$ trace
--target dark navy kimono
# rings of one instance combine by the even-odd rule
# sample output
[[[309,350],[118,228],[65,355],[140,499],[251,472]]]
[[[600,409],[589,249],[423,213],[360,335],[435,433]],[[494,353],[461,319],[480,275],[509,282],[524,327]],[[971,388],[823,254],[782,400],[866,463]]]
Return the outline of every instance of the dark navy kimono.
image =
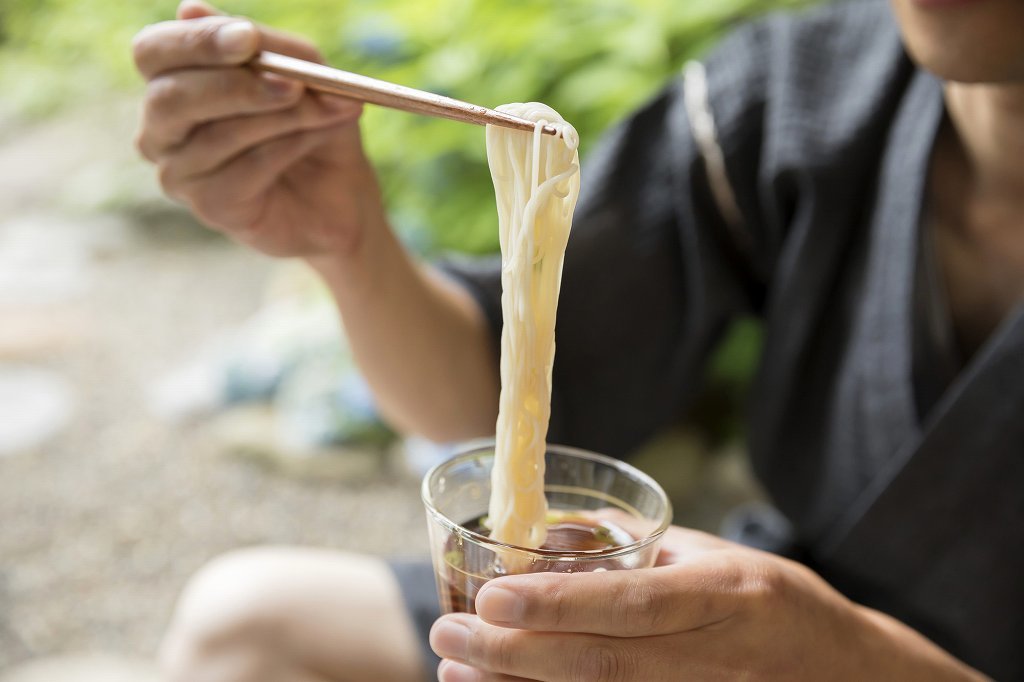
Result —
[[[793,529],[791,549],[850,598],[899,617],[966,662],[999,679],[1024,679],[1024,314],[1016,308],[969,361],[963,361],[952,340],[949,313],[922,219],[931,149],[944,116],[941,82],[909,62],[886,2],[868,0],[826,7],[798,17],[775,18],[746,27],[721,44],[705,62],[708,103],[738,214],[728,218],[710,190],[708,165],[694,136],[680,79],[612,132],[583,168],[583,190],[567,252],[559,307],[551,440],[617,455],[626,453],[684,409],[722,332],[740,313],[761,316],[765,327],[763,354],[749,405],[749,440],[754,469]],[[499,272],[488,264],[451,267],[484,308],[497,337],[500,329]]]

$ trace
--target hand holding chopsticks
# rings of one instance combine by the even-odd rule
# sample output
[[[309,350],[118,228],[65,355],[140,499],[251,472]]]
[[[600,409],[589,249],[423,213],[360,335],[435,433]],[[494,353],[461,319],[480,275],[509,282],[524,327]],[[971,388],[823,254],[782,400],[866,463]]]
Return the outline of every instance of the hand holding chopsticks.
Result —
[[[147,85],[136,143],[141,155],[160,167],[159,180],[166,193],[187,205],[203,222],[262,252],[278,256],[297,256],[327,262],[350,259],[344,252],[357,247],[368,230],[386,231],[388,224],[374,171],[362,148],[358,119],[362,101],[479,124],[495,123],[532,133],[537,125],[515,116],[354,74],[346,74],[317,63],[318,53],[308,41],[264,28],[250,22],[214,14],[214,9],[195,3],[185,3],[177,19],[143,28],[132,43],[134,60]],[[340,95],[316,97],[314,90]],[[557,126],[548,126],[545,132],[558,133]]]
[[[262,51],[249,63],[255,69],[270,72],[299,81],[313,89],[407,112],[450,119],[480,125],[490,124],[532,132],[536,125],[531,121],[474,104],[314,63],[272,52]],[[544,134],[557,135],[557,129],[549,125],[542,128]]]

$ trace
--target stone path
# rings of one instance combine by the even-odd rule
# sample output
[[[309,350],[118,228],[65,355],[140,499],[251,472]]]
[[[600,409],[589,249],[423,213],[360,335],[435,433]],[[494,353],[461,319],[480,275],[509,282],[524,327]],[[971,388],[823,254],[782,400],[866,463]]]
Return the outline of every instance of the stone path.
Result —
[[[29,439],[0,457],[0,674],[30,660],[76,652],[108,652],[144,659],[152,656],[176,594],[188,576],[210,558],[233,547],[265,543],[310,544],[381,554],[425,552],[424,524],[416,479],[386,466],[363,467],[357,481],[313,480],[278,475],[249,461],[222,456],[215,433],[202,421],[171,425],[148,413],[145,397],[152,380],[188,358],[217,333],[251,315],[263,297],[273,265],[203,231],[177,209],[158,199],[151,170],[135,160],[129,143],[134,124],[133,107],[114,104],[103,114],[88,112],[0,135],[0,262],[12,280],[0,286],[0,384],[28,372],[58,378],[71,398],[67,422],[46,440]],[[67,670],[67,661],[18,673],[17,681],[87,679],[31,671]],[[104,205],[119,190],[133,197],[115,213]]]
[[[0,682],[158,682],[158,677],[153,665],[148,660],[101,655],[85,655],[57,657],[29,662],[6,673],[0,673]]]

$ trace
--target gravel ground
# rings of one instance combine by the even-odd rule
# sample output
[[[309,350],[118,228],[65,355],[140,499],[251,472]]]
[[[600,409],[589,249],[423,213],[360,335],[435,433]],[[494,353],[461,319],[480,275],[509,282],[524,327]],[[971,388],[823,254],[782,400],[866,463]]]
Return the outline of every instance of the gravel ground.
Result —
[[[357,481],[312,481],[287,477],[222,453],[207,423],[166,424],[147,412],[144,395],[153,379],[185,359],[213,335],[248,317],[258,306],[273,264],[202,232],[178,212],[162,208],[136,220],[81,209],[75,200],[52,201],[54,192],[40,192],[35,183],[46,177],[61,192],[96,167],[91,159],[130,155],[124,131],[131,130],[129,114],[122,111],[119,125],[98,128],[89,113],[35,127],[0,142],[0,239],[26,235],[29,280],[48,268],[52,252],[78,254],[39,280],[57,290],[41,300],[30,291],[0,290],[0,370],[28,366],[50,370],[70,383],[76,411],[64,431],[40,446],[0,459],[0,672],[28,659],[70,652],[108,652],[148,657],[154,650],[177,593],[188,576],[211,557],[234,547],[264,543],[309,544],[384,555],[425,553],[424,523],[415,479],[384,467]],[[81,144],[91,145],[96,156],[83,152]]]

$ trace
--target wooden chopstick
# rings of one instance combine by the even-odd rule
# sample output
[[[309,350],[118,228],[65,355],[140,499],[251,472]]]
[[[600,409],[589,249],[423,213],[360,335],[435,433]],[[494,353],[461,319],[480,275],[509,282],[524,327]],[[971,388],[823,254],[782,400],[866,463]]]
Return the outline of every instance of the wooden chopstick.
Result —
[[[477,105],[435,94],[271,52],[262,51],[249,63],[253,68],[273,73],[297,80],[316,90],[408,112],[482,125],[490,124],[532,132],[536,126],[532,121]],[[556,127],[547,125],[541,128],[544,134],[558,135]]]

